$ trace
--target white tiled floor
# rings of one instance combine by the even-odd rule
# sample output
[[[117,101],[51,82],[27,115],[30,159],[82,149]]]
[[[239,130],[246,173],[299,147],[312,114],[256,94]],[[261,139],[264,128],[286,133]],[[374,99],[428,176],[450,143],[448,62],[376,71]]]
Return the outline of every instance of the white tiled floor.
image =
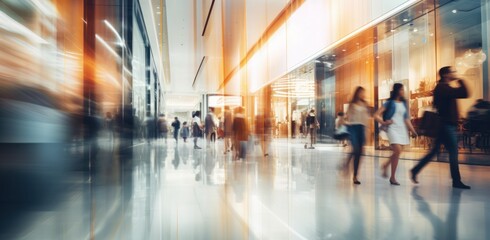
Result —
[[[381,178],[379,170],[380,160],[373,157],[363,157],[360,173],[361,186],[353,186],[350,176],[345,176],[337,171],[337,166],[344,157],[344,153],[336,147],[319,147],[314,150],[303,149],[301,145],[284,142],[274,144],[272,157],[263,158],[260,149],[254,149],[246,161],[231,161],[231,155],[223,155],[220,141],[216,150],[211,149],[194,150],[191,143],[180,143],[177,147],[170,139],[167,145],[160,142],[135,146],[131,158],[100,154],[95,173],[90,183],[86,181],[87,175],[72,173],[71,178],[81,180],[67,190],[66,199],[53,211],[37,213],[17,238],[32,239],[279,239],[490,239],[490,167],[460,165],[464,182],[472,186],[472,190],[455,190],[450,187],[449,170],[447,163],[431,163],[419,176],[420,185],[416,186],[409,181],[407,171],[417,162],[401,160],[398,171],[398,179],[402,186],[391,186],[386,179]]]

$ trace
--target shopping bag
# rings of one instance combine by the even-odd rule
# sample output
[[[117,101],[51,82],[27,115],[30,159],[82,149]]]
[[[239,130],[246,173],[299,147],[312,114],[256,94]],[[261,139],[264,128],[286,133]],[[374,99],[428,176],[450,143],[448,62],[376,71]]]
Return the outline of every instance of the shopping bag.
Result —
[[[437,112],[431,111],[425,111],[423,114],[422,119],[419,126],[419,134],[423,136],[428,136],[426,137],[434,138],[437,136],[439,128],[440,122],[440,118]]]

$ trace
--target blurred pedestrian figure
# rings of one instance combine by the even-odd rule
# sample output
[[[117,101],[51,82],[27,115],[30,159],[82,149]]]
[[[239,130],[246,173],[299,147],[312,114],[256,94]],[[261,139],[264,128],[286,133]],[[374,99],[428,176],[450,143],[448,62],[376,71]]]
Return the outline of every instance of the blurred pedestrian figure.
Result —
[[[145,124],[146,132],[147,143],[150,143],[151,140],[155,138],[156,132],[156,123],[155,119],[151,114],[150,112],[147,112],[145,120]]]
[[[363,152],[363,148],[365,143],[365,128],[368,124],[370,113],[368,105],[365,99],[365,88],[358,86],[355,91],[348,107],[346,119],[346,123],[348,126],[348,131],[350,135],[350,139],[352,148],[352,152],[349,156],[346,162],[345,167],[349,166],[351,160],[353,160],[353,183],[357,185],[362,184],[358,179],[358,171],[360,163],[361,156]]]
[[[220,116],[217,121],[218,121],[217,136],[218,139],[220,139],[224,138],[224,121],[222,116]]]
[[[115,122],[111,112],[107,112],[106,114],[105,121],[105,127],[108,134],[109,141],[112,141],[114,137],[114,128]]]
[[[335,121],[335,130],[334,139],[338,140],[343,147],[347,146],[347,144],[345,142],[347,138],[348,140],[349,134],[349,133],[347,129],[344,112],[338,112]]]
[[[241,159],[245,159],[246,155],[249,132],[248,125],[246,119],[244,115],[244,111],[243,107],[238,107],[236,110],[235,116],[233,122],[233,127],[232,127],[234,135],[234,144],[236,153],[235,158],[236,160]]]
[[[202,137],[202,129],[201,118],[201,113],[200,111],[196,111],[193,115],[192,126],[192,132],[194,139],[194,149],[200,149],[202,148],[197,145],[198,139]]]
[[[319,124],[317,118],[315,114],[315,110],[313,109],[311,109],[307,117],[306,118],[306,122],[307,126],[310,136],[310,145],[309,149],[314,149],[313,143],[314,145],[316,142],[316,133],[319,126]],[[305,144],[305,148],[307,148],[307,144]]]
[[[389,180],[391,185],[400,185],[396,179],[396,171],[399,159],[404,146],[410,144],[409,131],[416,136],[417,134],[410,120],[408,104],[405,98],[404,86],[400,83],[395,83],[391,92],[390,97],[387,102],[383,104],[375,114],[375,118],[382,126],[382,130],[386,132],[392,149],[392,154],[389,160],[383,164],[381,168],[384,179],[388,177],[387,169],[391,164],[391,176]]]
[[[270,118],[268,118],[261,114],[260,114],[256,116],[255,123],[255,133],[260,142],[261,146],[264,156],[265,157],[269,156],[269,151],[271,135],[271,123]]]
[[[486,101],[482,99],[478,99],[475,103],[468,111],[467,118],[478,118],[487,115],[490,110],[490,102]]]
[[[291,122],[291,134],[293,139],[296,138],[296,126],[297,124],[296,119],[293,118]]]
[[[160,114],[158,120],[158,125],[159,137],[165,138],[164,139],[166,144],[167,140],[168,128],[168,124],[164,114]]]
[[[141,121],[139,117],[138,118],[137,113],[138,112],[134,111],[133,116],[133,126],[134,128],[133,132],[134,136],[142,141],[144,140],[142,138],[143,134],[143,133]]]
[[[184,142],[188,142],[186,141],[189,136],[189,131],[190,133],[189,127],[186,121],[184,121],[183,124],[181,132],[181,135],[184,141]]]
[[[456,75],[456,71],[453,67],[447,66],[440,69],[439,72],[440,79],[437,84],[434,90],[434,99],[433,103],[438,112],[440,122],[439,123],[438,134],[430,151],[425,157],[421,159],[417,165],[411,170],[411,179],[414,183],[418,183],[417,176],[425,165],[440,151],[440,145],[443,143],[449,154],[450,169],[453,182],[453,188],[470,189],[470,186],[465,185],[461,180],[458,163],[457,125],[459,119],[457,102],[456,99],[467,98],[469,94],[464,81]],[[450,86],[450,83],[454,82],[455,80],[459,86],[455,87]]]
[[[308,113],[306,110],[302,112],[301,113],[301,125],[300,127],[301,131],[300,131],[302,135],[301,137],[304,138],[306,138],[308,134],[307,123],[306,125],[306,120]]]
[[[204,125],[206,138],[207,140],[207,146],[208,148],[211,144],[211,142],[213,135],[216,136],[217,127],[216,118],[214,112],[214,108],[210,107],[207,115],[206,116]]]
[[[223,116],[224,124],[223,122],[224,130],[224,153],[230,152],[232,148],[232,139],[233,117],[232,112],[228,106],[225,106],[224,117]]]
[[[181,124],[178,118],[179,117],[175,117],[173,123],[172,122],[173,132],[173,136],[176,142],[177,143],[178,143],[178,139],[179,133],[181,126]]]

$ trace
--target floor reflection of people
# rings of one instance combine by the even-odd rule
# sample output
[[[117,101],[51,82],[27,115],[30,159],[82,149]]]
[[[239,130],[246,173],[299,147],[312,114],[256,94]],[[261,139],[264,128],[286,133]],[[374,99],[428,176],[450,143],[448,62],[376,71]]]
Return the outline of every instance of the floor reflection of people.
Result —
[[[164,145],[156,147],[156,152],[155,150],[156,157],[155,155],[156,160],[158,160],[164,162],[166,159],[168,154],[167,153],[167,146],[165,143]],[[162,166],[165,166],[165,164],[162,164]]]
[[[359,198],[358,190],[354,190],[351,200],[352,200],[348,207],[349,207],[350,212],[351,222],[350,226],[347,231],[344,235],[346,240],[347,239],[367,239],[365,232],[364,213],[362,204]]]
[[[318,171],[316,177],[317,181],[314,185],[315,189],[315,215],[316,231],[317,239],[329,239],[334,234],[338,231],[339,227],[331,223],[332,219],[329,211],[331,207],[330,203],[334,202],[337,198],[338,195],[343,193],[342,189],[336,194],[332,194],[328,191],[329,187],[329,174],[323,168],[322,171]]]
[[[380,201],[383,201],[391,214],[391,218],[389,219],[389,223],[381,222],[380,221],[376,222],[376,226],[381,230],[378,232],[384,232],[384,230],[389,230],[387,233],[380,236],[376,236],[382,239],[403,239],[406,234],[403,228],[399,226],[403,223],[402,217],[400,213],[400,208],[398,202],[398,197],[397,192],[393,189],[389,189],[385,196],[385,194],[381,195],[377,195]],[[388,223],[391,227],[388,229]]]
[[[234,202],[239,203],[243,202],[245,194],[245,188],[246,176],[244,172],[243,165],[232,164],[228,164],[224,166],[226,167],[226,171],[225,180],[226,181],[225,188],[229,190],[225,191],[229,194],[230,200],[233,199],[233,193],[234,195]]]
[[[198,151],[195,151],[198,149],[195,149],[191,152],[193,153],[192,156],[193,161],[194,159],[193,164],[193,168],[196,169],[201,163],[202,157],[202,153]]]
[[[205,159],[203,168],[206,175],[206,183],[209,184],[213,184],[212,178],[215,166],[216,166],[216,151],[214,150],[210,150],[206,151],[206,157]]]
[[[189,154],[189,149],[187,145],[188,144],[183,144],[182,151],[182,158],[181,156],[184,165],[186,165],[189,158],[190,152]]]
[[[417,209],[421,215],[428,219],[431,224],[433,228],[433,239],[446,239],[444,240],[458,239],[457,225],[461,195],[461,190],[457,189],[453,189],[450,193],[450,200],[449,209],[446,217],[446,221],[444,221],[438,216],[433,212],[430,206],[426,200],[418,193],[418,187],[414,187],[411,194],[414,199],[417,203]],[[423,235],[422,240],[424,237],[428,237]]]
[[[174,158],[172,162],[173,166],[174,164],[174,169],[177,169],[180,163],[180,158],[179,153],[178,146],[177,143],[174,149]]]

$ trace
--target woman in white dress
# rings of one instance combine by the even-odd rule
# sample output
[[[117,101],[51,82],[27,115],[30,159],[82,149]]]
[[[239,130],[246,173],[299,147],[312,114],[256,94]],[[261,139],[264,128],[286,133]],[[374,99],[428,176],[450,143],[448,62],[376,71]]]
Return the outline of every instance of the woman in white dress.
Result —
[[[388,177],[387,171],[389,166],[391,165],[391,176],[389,180],[391,185],[400,185],[397,181],[395,175],[399,159],[403,146],[409,145],[410,141],[409,136],[409,131],[416,136],[417,134],[410,120],[408,105],[405,99],[404,86],[400,83],[395,83],[391,92],[390,97],[386,103],[375,113],[375,118],[381,125],[382,130],[386,131],[392,150],[392,154],[388,162],[382,165],[382,176],[386,178]]]

